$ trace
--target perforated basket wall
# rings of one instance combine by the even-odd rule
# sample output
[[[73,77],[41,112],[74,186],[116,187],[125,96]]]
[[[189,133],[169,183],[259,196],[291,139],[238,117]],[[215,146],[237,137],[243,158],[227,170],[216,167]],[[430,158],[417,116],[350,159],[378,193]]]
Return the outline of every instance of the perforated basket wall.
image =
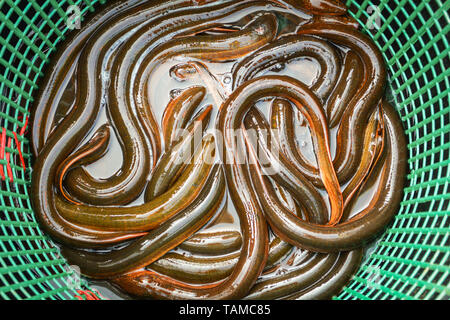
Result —
[[[392,90],[398,111],[403,121],[408,140],[409,158],[409,174],[401,207],[393,223],[377,243],[352,281],[335,299],[448,299],[450,295],[449,275],[450,187],[450,108],[449,104],[450,48],[448,42],[450,1],[429,0],[425,1],[400,0],[366,1],[347,1],[352,14],[380,48],[388,65]],[[0,274],[0,299],[87,299],[92,298],[84,281],[79,279],[75,270],[68,265],[50,239],[41,231],[31,208],[27,187],[30,183],[31,157],[26,130],[27,120],[39,80],[52,53],[68,32],[66,10],[71,5],[78,5],[83,15],[100,7],[106,1],[54,0],[39,1],[27,0],[0,0]]]

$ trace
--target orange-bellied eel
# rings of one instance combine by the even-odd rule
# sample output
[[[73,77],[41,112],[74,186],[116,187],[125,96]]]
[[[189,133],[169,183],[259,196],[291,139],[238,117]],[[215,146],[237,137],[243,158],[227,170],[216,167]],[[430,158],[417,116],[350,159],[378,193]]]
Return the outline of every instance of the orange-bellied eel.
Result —
[[[75,152],[71,154],[68,158],[61,163],[58,168],[55,179],[56,185],[58,186],[59,190],[66,200],[76,204],[82,204],[75,200],[64,190],[63,183],[64,178],[68,170],[72,167],[95,162],[105,154],[107,150],[110,137],[110,128],[107,124],[103,125],[97,130],[89,141]]]
[[[209,232],[207,230],[195,235],[189,240],[180,245],[179,248],[188,252],[175,252],[166,254],[165,256],[148,266],[148,270],[153,270],[159,273],[187,283],[210,283],[222,280],[230,275],[237,263],[239,256],[239,250],[241,243],[240,232],[220,229],[219,231]],[[264,271],[273,268],[293,247],[275,236],[270,242],[267,260]],[[223,237],[230,241],[222,242],[215,242],[213,241],[223,240]]]
[[[208,13],[202,17],[209,21],[225,16],[222,10],[217,16],[211,12],[215,9],[230,9],[228,14],[233,13],[240,5],[240,9],[251,6],[262,8],[263,1],[242,1],[242,5],[232,3],[235,1],[227,1],[223,4],[209,6],[209,1],[202,2],[203,9],[192,8],[199,5],[198,1],[188,0],[158,1],[149,2],[141,0],[133,0],[123,4],[114,4],[106,8],[83,25],[83,29],[76,32],[71,32],[65,40],[65,48],[60,48],[52,61],[58,62],[48,67],[52,72],[46,72],[45,87],[40,90],[35,109],[32,129],[33,133],[33,150],[36,157],[49,135],[51,123],[48,115],[52,115],[51,108],[55,109],[57,97],[60,93],[60,87],[53,84],[63,82],[68,76],[70,66],[75,61],[86,41],[95,32],[101,32],[106,24],[114,24],[126,18],[125,27],[129,30],[140,25],[142,31],[153,25],[154,20],[161,22],[160,16],[170,10],[191,7],[192,19],[190,22],[199,21],[198,13]],[[152,135],[149,139],[154,140],[154,147],[158,147],[159,132],[155,127],[148,128]],[[176,15],[170,14],[165,17],[170,26],[176,25],[177,21],[168,21]],[[110,48],[109,43],[103,42],[105,50]],[[148,119],[152,125],[156,124],[153,118]],[[158,34],[165,28],[158,29]],[[147,41],[140,42],[145,44]]]
[[[243,297],[254,283],[264,267],[268,253],[268,243],[267,226],[263,217],[261,209],[249,183],[248,166],[241,164],[236,142],[225,129],[229,126],[224,108],[219,114],[218,125],[219,130],[224,133],[220,146],[225,147],[222,151],[221,158],[224,164],[228,187],[231,197],[239,215],[241,228],[243,232],[243,242],[238,261],[231,274],[224,280],[211,284],[196,285],[182,282],[155,272],[147,270],[134,272],[115,279],[112,281],[133,295],[178,299],[235,299]],[[226,162],[226,158],[231,161]]]
[[[347,14],[345,15],[335,15],[331,16],[323,15],[317,15],[313,16],[312,20],[309,20],[306,25],[309,23],[312,24],[322,23],[338,25],[342,25],[351,27],[355,29],[359,29],[359,24],[354,18]]]
[[[272,102],[271,109],[271,126],[272,132],[278,143],[280,150],[287,159],[295,166],[297,170],[303,174],[306,179],[315,186],[321,188],[324,186],[317,168],[312,168],[302,155],[298,148],[295,138],[294,111],[289,101],[277,98]]]
[[[315,251],[324,252],[333,252],[358,248],[367,243],[383,230],[397,211],[403,192],[403,188],[406,170],[406,141],[400,120],[392,106],[384,101],[383,105],[386,140],[384,147],[386,154],[378,188],[368,207],[349,220],[332,227],[322,226],[302,221],[284,209],[277,198],[273,196],[271,187],[258,164],[253,164],[251,172],[255,188],[260,197],[266,216],[274,232],[282,239],[296,246]]]
[[[354,206],[360,195],[370,191],[376,189],[379,178],[382,174],[384,162],[387,155],[386,152],[383,152],[386,139],[384,138],[381,145],[377,145],[377,153],[373,162],[375,164],[371,166],[368,174],[365,179],[361,182],[359,187],[354,193],[352,197],[347,201],[344,209],[343,218],[344,220],[348,220],[352,212],[354,217],[355,214],[354,211]],[[383,135],[385,134],[383,131]]]
[[[185,282],[202,282],[212,282],[220,280],[227,275],[234,266],[237,259],[237,253],[217,258],[208,257],[182,256],[176,253],[173,253],[168,256],[152,264],[151,268],[159,272]],[[248,298],[269,298],[275,296],[283,296],[299,290],[319,280],[332,267],[336,260],[338,255],[320,255],[316,259],[312,259],[311,263],[305,266],[301,266],[293,271],[287,273],[280,278],[270,280],[265,282],[261,282],[255,286]],[[276,285],[279,281],[282,285]]]
[[[193,156],[197,146],[201,141],[203,135],[203,131],[209,121],[211,106],[208,106],[204,111],[200,112],[198,116],[193,119],[193,121],[186,130],[187,135],[183,135],[178,143],[173,146],[170,150],[163,155],[155,169],[149,184],[146,190],[146,194],[150,194],[145,198],[149,201],[166,191],[168,186],[169,182],[176,178],[175,175],[181,171]],[[81,203],[75,200],[65,192],[63,185],[63,180],[67,171],[75,165],[90,163],[99,159],[106,150],[109,139],[109,126],[103,125],[97,131],[88,143],[74,153],[59,166],[56,178],[56,183],[62,195],[69,201],[76,204],[81,205]]]
[[[283,299],[288,298],[329,299],[341,289],[349,279],[359,265],[362,255],[362,249],[357,249],[348,253],[328,254],[322,254],[306,253],[307,259],[296,265],[287,268],[283,271],[276,269],[268,274],[264,274],[256,283],[245,299]],[[367,136],[374,131],[371,127],[377,128],[377,122],[373,121],[373,125],[366,130],[368,132]],[[253,161],[257,162],[257,157],[254,149],[249,151]],[[313,224],[318,222],[312,220]],[[249,147],[252,147],[248,140]]]
[[[207,181],[198,197],[185,209],[165,222],[158,228],[152,231],[124,248],[106,253],[85,252],[66,248],[62,250],[63,255],[72,263],[79,266],[83,274],[93,278],[109,278],[144,267],[156,260],[175,247],[195,232],[201,227],[223,206],[225,193],[225,183],[222,169],[220,165],[216,164],[210,173]]]
[[[308,167],[306,161],[298,150],[294,135],[293,112],[291,105],[288,101],[280,99],[275,99],[272,104],[271,112],[272,114],[272,131],[276,137],[281,149],[283,153],[297,169],[315,185],[320,188],[324,188],[317,169],[312,167]],[[350,183],[343,192],[344,206],[345,207],[348,200],[350,190],[356,190],[358,185],[357,181],[361,181],[364,177],[372,160],[367,157],[369,155],[374,155],[372,151],[364,153],[357,171],[353,176]],[[363,146],[364,150],[371,149],[373,142],[378,139],[371,138],[371,133],[366,133]],[[375,122],[371,120],[371,129],[376,130]],[[375,110],[372,116],[374,116],[379,111]]]
[[[202,111],[200,113],[186,129],[186,135],[182,134],[162,156],[153,172],[152,176],[145,190],[145,200],[147,203],[167,190],[170,184],[182,171],[192,158],[199,143],[201,143],[201,138],[206,127],[209,121],[212,107],[208,106]]]
[[[329,120],[330,127],[334,127],[338,125],[344,111],[359,88],[363,85],[364,67],[362,64],[361,59],[352,51],[350,51],[345,54],[343,61],[343,67],[337,84],[327,102],[327,117]]]
[[[165,109],[162,117],[161,124],[164,140],[165,148],[168,149],[173,142],[177,140],[177,136],[180,134],[179,130],[184,128],[203,99],[206,93],[206,88],[199,86],[194,86],[184,90],[180,95],[173,99]]]
[[[308,258],[307,261],[290,268],[283,272],[279,272],[275,269],[274,275],[264,274],[261,280],[257,282],[246,299],[262,299],[279,298],[299,291],[309,287],[317,282],[326,281],[323,277],[328,274],[330,269],[336,273],[336,277],[340,282],[334,286],[335,290],[329,291],[327,296],[322,298],[330,297],[342,287],[342,282],[347,280],[355,267],[359,265],[359,260],[352,259],[351,264],[352,269],[344,272],[334,266],[336,264],[342,264],[339,259],[343,260],[343,256],[338,254],[320,255],[312,253],[307,253]],[[234,267],[237,261],[238,253],[228,254],[224,256],[214,257],[205,257],[201,256],[180,254],[176,253],[170,253],[149,266],[150,269],[184,282],[191,283],[210,283],[221,280],[230,274]],[[269,256],[265,269],[271,268],[274,262],[286,253],[286,248],[283,243],[279,238],[275,238],[271,243],[269,251]],[[291,250],[289,245],[287,250]]]
[[[70,221],[79,225],[102,230],[117,231],[123,230],[137,232],[142,232],[154,229],[185,208],[197,197],[205,184],[209,173],[213,165],[211,158],[214,158],[215,140],[212,135],[206,135],[202,143],[202,148],[197,151],[193,159],[185,170],[175,184],[164,193],[150,201],[141,205],[125,207],[78,205],[67,202],[57,197],[55,201],[56,207],[61,216]]]
[[[382,152],[384,145],[384,139],[383,116],[380,108],[374,111],[365,130],[364,143],[363,147],[365,151],[362,156],[361,163],[356,172],[343,191],[344,205],[344,211],[351,201],[366,177],[367,177],[370,170],[377,161],[379,156]]]
[[[324,102],[335,86],[339,76],[340,68],[339,56],[334,48],[324,41],[313,37],[292,35],[282,38],[265,46],[236,65],[233,70],[234,88],[238,87],[239,85],[280,62],[284,62],[301,57],[311,57],[318,61],[320,66],[320,73],[311,87],[312,91]],[[279,100],[273,104],[272,115],[272,127],[276,136],[279,131],[278,137],[282,150],[298,170],[316,186],[324,186],[317,169],[310,166],[292,144],[294,136],[288,133],[283,139],[283,133],[286,134],[289,126],[293,120],[291,107],[287,101],[277,106]],[[284,118],[286,123],[276,123],[276,121],[282,122]]]
[[[235,267],[229,276],[225,279],[216,283],[200,285],[182,282],[153,271],[146,270],[142,271],[136,271],[114,279],[112,281],[131,294],[141,296],[148,296],[160,298],[183,299],[237,299],[243,297],[255,281],[258,276],[261,272],[267,258],[267,227],[262,216],[261,209],[256,207],[258,203],[253,199],[246,197],[242,200],[236,197],[237,193],[236,186],[228,189],[232,194],[232,198],[235,203],[241,218],[241,229],[244,230],[243,239],[243,245],[237,262]],[[238,173],[240,177],[249,173],[243,173],[241,168],[237,168],[230,173],[227,167],[226,172],[231,175]],[[238,184],[240,192],[244,186],[243,184]],[[237,180],[227,180],[230,184]],[[249,190],[250,185],[245,189]]]
[[[182,243],[179,247],[184,250],[196,254],[209,254],[212,252],[216,254],[225,254],[233,252],[237,250],[241,247],[242,243],[242,238],[240,232],[233,230],[222,230],[214,231],[202,230],[193,235],[193,236]]]
[[[324,100],[333,89],[339,76],[340,68],[339,56],[335,49],[325,41],[313,37],[307,36],[289,35],[272,42],[258,50],[238,63],[233,69],[233,80],[234,78],[233,88],[235,89],[241,85],[246,81],[255,77],[262,72],[268,70],[279,63],[285,63],[289,61],[303,57],[311,57],[318,61],[320,68],[320,73],[311,88],[320,99]]]
[[[327,224],[332,225],[337,223],[342,215],[343,205],[343,199],[331,159],[329,144],[328,130],[321,103],[306,85],[290,77],[284,76],[264,76],[246,82],[235,90],[231,96],[236,99],[235,105],[233,111],[237,114],[245,113],[252,106],[249,101],[272,96],[288,99],[303,113],[314,133],[313,140],[316,155],[321,173],[322,180],[330,198],[331,210],[330,218]],[[233,120],[237,116],[233,114]]]
[[[341,143],[345,144],[346,151],[351,152],[345,161],[355,161],[356,153],[350,150],[355,148],[359,154],[362,149],[355,144],[350,145],[349,136],[356,137],[355,143],[362,143],[359,135],[364,136],[362,131],[365,126],[361,125],[365,120],[380,97],[384,83],[385,74],[383,61],[375,47],[357,31],[353,30],[348,39],[352,36],[360,40],[348,46],[364,58],[365,64],[363,65],[359,56],[351,50],[347,53],[344,60],[344,65],[338,83],[327,102],[327,113],[331,126],[335,126],[341,121],[342,115],[345,112],[342,122],[348,124],[351,118],[350,129],[346,132],[345,125],[340,127],[338,132],[337,153],[342,149]],[[276,121],[283,121],[282,116],[288,116],[284,120],[285,126],[279,124],[280,133],[285,135],[281,140],[287,142],[282,146],[291,150],[290,154],[297,160],[297,167],[304,175],[311,179],[316,186],[321,186],[318,170],[307,162],[302,155],[294,147],[293,140],[287,132],[288,128],[292,127],[292,120],[286,107],[282,109],[277,108],[279,113],[274,115]],[[348,180],[356,170],[357,163],[343,165],[338,155],[335,156],[334,163],[339,181],[343,182]],[[345,44],[351,42],[342,35],[346,32],[353,29],[349,27],[342,27],[342,33],[339,38]],[[364,50],[366,46],[371,46],[371,51]],[[366,97],[362,100],[358,100],[360,96]],[[369,79],[366,71],[362,70],[369,70]],[[307,25],[304,30],[309,30]],[[361,101],[367,101],[364,105]]]
[[[227,61],[239,58],[251,52],[274,39],[277,31],[277,23],[275,15],[271,13],[263,13],[243,29],[243,30],[223,35],[213,35],[197,36],[192,39],[177,39],[174,41],[177,47],[180,46],[190,49],[185,54],[190,57],[208,61],[219,62]]]
[[[297,201],[294,198],[289,192],[288,190],[277,183],[276,181],[272,180],[272,183],[277,194],[279,198],[283,204],[286,208],[294,213],[294,214],[307,220],[309,220],[309,218],[301,208]]]
[[[347,8],[343,2],[339,0],[283,0],[287,3],[291,5],[295,8],[315,15],[342,15],[347,12]]]
[[[248,137],[253,143],[257,143],[258,157],[265,175],[269,176],[279,184],[289,191],[300,204],[308,217],[311,218],[319,224],[326,224],[328,220],[327,208],[321,195],[314,187],[301,173],[297,172],[295,167],[288,161],[286,161],[282,154],[278,151],[275,145],[273,145],[270,128],[263,116],[257,109],[253,108],[248,112],[244,120],[244,124]],[[270,166],[269,170],[266,166]]]
[[[215,256],[207,256],[195,254],[190,254],[174,252],[170,252],[160,259],[151,264],[146,270],[149,270],[178,281],[191,284],[210,284],[218,281],[222,281],[228,277],[236,266],[239,256],[239,250],[228,254]]]
[[[196,50],[205,51],[208,46],[211,50],[210,55],[216,55],[223,49],[223,45],[229,45],[237,41],[239,42],[245,39],[251,41],[242,46],[240,55],[248,51],[257,43],[267,38],[267,34],[257,35],[249,28],[239,33],[235,32],[220,36],[192,37],[169,40],[185,32],[202,30],[217,26],[217,21],[239,11],[245,12],[246,9],[254,11],[264,11],[268,2],[264,1],[245,1],[238,2],[232,1],[224,1],[223,3],[191,8],[187,10],[167,14],[159,19],[170,24],[170,28],[162,27],[154,30],[150,29],[142,34],[134,34],[127,42],[125,46],[128,50],[119,55],[117,64],[121,66],[123,75],[120,79],[128,86],[125,90],[127,94],[133,96],[130,102],[134,104],[139,118],[145,131],[151,132],[155,126],[155,122],[147,90],[148,73],[155,67],[155,60],[162,62],[155,56],[166,48],[170,54],[159,58],[168,59],[172,56],[191,52],[187,46],[192,45],[191,51],[194,56]],[[153,41],[148,41],[155,31],[164,33],[165,37],[160,37]],[[162,45],[162,50],[154,50]],[[184,20],[187,23],[179,24]],[[166,32],[167,28],[171,32]],[[271,30],[263,30],[266,32]]]
[[[298,30],[298,34],[304,34],[322,37],[328,40],[347,47],[355,52],[361,60],[364,66],[364,75],[363,86],[353,97],[343,114],[337,136],[337,147],[334,162],[336,170],[339,174],[339,180],[341,183],[349,180],[360,162],[362,151],[361,147],[364,134],[364,123],[367,123],[368,119],[377,105],[384,92],[386,79],[386,71],[383,59],[379,50],[369,37],[351,27],[329,24],[312,24]]]
[[[294,96],[299,108],[304,108],[309,111],[306,115],[312,127],[322,131],[323,145],[327,145],[327,131],[319,125],[320,121],[325,122],[324,116],[318,99],[301,83],[292,78],[268,76],[249,81],[237,89],[224,104],[220,110],[217,125],[223,139],[219,147],[221,158],[225,166],[228,186],[234,203],[240,216],[241,228],[243,232],[243,246],[236,266],[230,276],[219,283],[197,286],[181,282],[171,278],[152,271],[139,271],[119,278],[113,281],[132,294],[164,298],[231,298],[242,297],[249,289],[249,285],[253,284],[264,267],[267,256],[267,231],[261,215],[261,209],[256,201],[246,164],[241,162],[242,156],[236,140],[233,131],[240,128],[247,110],[252,106],[252,102],[264,96],[278,95],[289,97]],[[326,150],[328,157],[328,165],[332,164],[328,149]],[[255,236],[251,237],[252,233],[260,233],[260,237]],[[252,264],[258,260],[259,264]],[[237,278],[242,280],[236,283]]]
[[[113,203],[118,204],[130,202],[135,197],[136,191],[130,186],[142,187],[146,176],[143,172],[149,172],[148,162],[147,158],[149,158],[145,142],[132,107],[132,103],[128,94],[133,82],[129,80],[132,64],[128,63],[127,59],[134,50],[129,50],[129,46],[132,45],[138,35],[145,34],[147,32],[136,32],[132,37],[119,47],[116,60],[111,69],[111,84],[108,89],[108,108],[109,114],[114,123],[114,127],[120,132],[119,139],[124,156],[124,161],[118,173],[105,180],[95,179],[81,168],[74,168],[68,175],[71,182],[67,187],[70,193],[85,203],[107,205]],[[145,31],[150,30],[154,31],[150,22],[147,26],[140,29]],[[148,113],[146,119],[154,119]],[[162,34],[171,32],[163,30]],[[154,37],[159,40],[164,37]],[[176,50],[170,52],[179,54]]]
[[[285,266],[283,270],[273,274],[263,275],[245,299],[250,300],[289,299],[329,299],[334,295],[338,293],[356,271],[361,261],[363,249],[357,249],[352,251],[326,254],[306,252],[301,260],[294,265]]]
[[[58,62],[48,67],[52,71],[46,73],[43,88],[39,91],[39,95],[34,108],[32,128],[32,144],[35,157],[39,153],[50,134],[51,124],[50,118],[54,113],[54,109],[57,109],[57,100],[61,90],[61,86],[56,84],[63,83],[68,76],[70,65],[76,62],[81,50],[91,36],[98,37],[97,34],[102,36],[102,40],[97,42],[99,45],[97,49],[101,54],[98,56],[105,56],[107,50],[109,50],[114,41],[123,36],[138,25],[144,25],[149,19],[169,10],[185,7],[194,4],[192,0],[176,0],[168,2],[164,1],[154,1],[150,3],[141,0],[137,1],[133,0],[124,4],[114,4],[111,8],[107,7],[91,19],[83,27],[79,32],[71,32],[65,41],[65,48],[60,48],[57,53],[57,57],[51,60]],[[158,145],[159,131],[156,129],[151,132],[150,140],[152,141],[153,157],[156,158],[159,152]],[[118,24],[109,32],[102,35],[106,29],[114,24]],[[86,61],[76,63],[83,68],[87,68]],[[99,87],[97,90],[97,100],[101,96]],[[116,33],[117,37],[110,39]],[[90,60],[95,59],[91,57]],[[77,70],[78,73],[82,72]]]

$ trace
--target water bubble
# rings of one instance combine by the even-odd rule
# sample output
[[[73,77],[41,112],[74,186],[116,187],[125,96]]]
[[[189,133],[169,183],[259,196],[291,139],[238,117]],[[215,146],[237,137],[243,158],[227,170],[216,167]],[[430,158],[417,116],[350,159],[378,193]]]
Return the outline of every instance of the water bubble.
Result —
[[[280,268],[276,271],[276,275],[281,275],[279,276],[286,274],[287,272],[288,271],[284,268]]]
[[[101,72],[101,77],[102,81],[106,82],[104,83],[109,83],[110,78],[110,74],[109,72],[104,70],[104,71]]]
[[[257,30],[255,30],[258,35],[264,35],[265,31],[265,28],[262,26],[259,27],[255,29]]]
[[[193,75],[197,73],[196,67],[189,63],[180,63],[170,68],[169,73],[170,77],[176,80],[177,81],[182,82]]]
[[[305,148],[307,146],[307,142],[305,141],[301,141],[300,143],[300,147]]]
[[[285,69],[286,65],[283,63],[277,63],[277,65],[276,63],[272,69],[272,71],[277,72],[279,72]]]
[[[172,89],[169,94],[171,99],[173,99],[180,95],[182,91],[181,89]]]
[[[224,84],[230,84],[232,79],[231,75],[229,74],[225,74],[224,76],[223,74],[223,78],[222,80]]]
[[[305,121],[306,120],[304,116],[301,112],[297,112],[297,119],[300,125],[300,126],[304,126],[306,124]]]

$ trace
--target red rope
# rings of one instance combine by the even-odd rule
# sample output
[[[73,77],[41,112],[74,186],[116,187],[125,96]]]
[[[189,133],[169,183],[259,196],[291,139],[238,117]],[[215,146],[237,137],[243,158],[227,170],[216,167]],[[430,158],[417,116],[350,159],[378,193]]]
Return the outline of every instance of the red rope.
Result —
[[[0,139],[0,159],[5,159],[7,162],[7,174],[11,182],[15,181],[14,180],[13,174],[10,162],[11,161],[11,157],[10,153],[6,151],[6,139],[7,135],[6,132],[6,128],[3,127]],[[18,151],[21,164],[24,170],[26,170],[26,166],[21,149],[21,145],[16,132],[13,131],[14,138]],[[26,133],[26,131],[29,117],[26,117],[24,125],[20,128],[19,135],[22,136]],[[0,165],[0,175],[2,180],[6,180],[5,172],[2,165]],[[7,148],[11,148],[11,138],[9,138]],[[6,154],[6,160],[5,157],[5,152]]]
[[[10,163],[10,153],[8,152],[6,152],[7,170],[8,175],[10,178],[10,182],[14,182],[13,174]],[[11,142],[12,140],[10,137],[8,140],[8,146],[7,146],[10,150],[11,146]]]
[[[3,128],[1,137],[0,142],[0,159],[4,159],[5,148],[6,138],[6,128]],[[3,167],[3,165],[0,165],[0,173],[2,180],[5,180],[5,175]]]
[[[75,290],[81,295],[84,295],[86,298],[86,300],[101,300],[97,295],[97,294],[89,290],[85,290],[77,289],[79,290]],[[78,299],[83,299],[79,296],[77,295],[73,296],[76,297]]]
[[[25,171],[26,168],[25,163],[22,155],[20,142],[19,142],[16,132],[13,132],[15,140],[19,154],[20,159],[22,166]]]
[[[28,115],[25,119],[25,122],[19,133],[22,137],[25,134],[28,122]]]

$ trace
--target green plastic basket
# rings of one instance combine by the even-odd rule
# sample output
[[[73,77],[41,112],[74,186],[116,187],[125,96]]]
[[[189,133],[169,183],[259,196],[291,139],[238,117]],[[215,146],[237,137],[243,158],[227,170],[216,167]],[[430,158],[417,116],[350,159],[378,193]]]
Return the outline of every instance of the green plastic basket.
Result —
[[[391,91],[396,102],[396,107],[403,121],[408,140],[409,160],[408,180],[400,210],[389,228],[371,249],[357,274],[335,299],[448,299],[450,295],[450,243],[449,239],[450,227],[450,108],[449,103],[450,49],[448,41],[450,1],[429,0],[425,1],[399,0],[363,1],[347,1],[351,14],[371,36],[383,53],[390,73]],[[86,282],[78,278],[76,270],[68,265],[48,236],[40,228],[31,208],[27,187],[30,183],[31,155],[25,128],[40,77],[44,74],[46,65],[55,49],[70,31],[67,27],[67,10],[70,5],[78,5],[83,16],[100,8],[106,1],[38,0],[0,0],[0,262],[0,299],[93,299]]]

